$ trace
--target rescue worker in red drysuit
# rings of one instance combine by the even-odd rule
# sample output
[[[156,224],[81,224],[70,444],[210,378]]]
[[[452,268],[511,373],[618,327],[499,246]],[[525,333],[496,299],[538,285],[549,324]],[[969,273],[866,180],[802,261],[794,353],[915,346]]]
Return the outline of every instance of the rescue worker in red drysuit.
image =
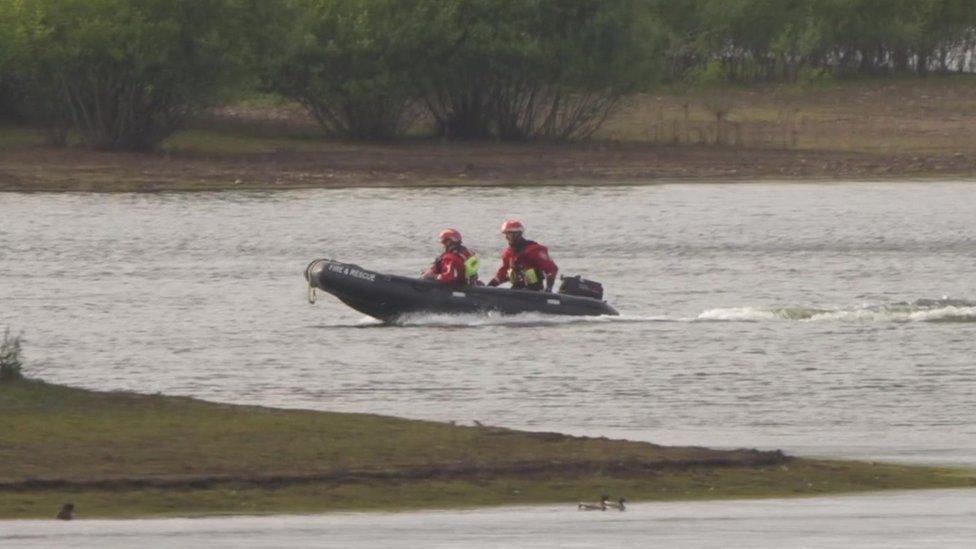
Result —
[[[546,247],[533,241],[523,238],[524,227],[520,221],[510,220],[503,223],[501,230],[509,244],[502,254],[502,264],[494,278],[489,282],[488,286],[496,286],[508,280],[514,289],[544,290],[551,293],[555,283],[558,267],[550,258]]]
[[[444,247],[444,251],[422,275],[423,279],[433,279],[440,283],[450,285],[479,285],[477,273],[478,261],[477,256],[462,244],[462,235],[455,229],[445,229],[438,236]]]

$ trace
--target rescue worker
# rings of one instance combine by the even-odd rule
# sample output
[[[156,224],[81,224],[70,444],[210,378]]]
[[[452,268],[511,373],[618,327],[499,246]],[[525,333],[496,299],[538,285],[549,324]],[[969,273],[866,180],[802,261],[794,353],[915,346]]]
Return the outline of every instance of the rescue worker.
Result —
[[[463,246],[461,233],[454,229],[445,229],[439,234],[439,238],[444,247],[444,252],[434,261],[433,265],[422,274],[423,279],[432,279],[444,284],[459,285],[479,285],[478,276],[478,258],[474,253]]]
[[[535,242],[524,238],[524,226],[518,220],[510,220],[503,223],[501,230],[509,244],[502,254],[502,264],[494,278],[489,282],[488,286],[496,286],[508,280],[514,289],[543,290],[551,292],[555,283],[558,267],[549,256],[547,248]]]

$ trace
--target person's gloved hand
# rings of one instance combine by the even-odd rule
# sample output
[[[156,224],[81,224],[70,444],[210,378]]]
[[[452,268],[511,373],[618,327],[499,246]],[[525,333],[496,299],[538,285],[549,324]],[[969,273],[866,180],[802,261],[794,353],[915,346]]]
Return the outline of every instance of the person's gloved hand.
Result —
[[[500,281],[494,278],[488,283],[489,288],[490,287],[495,287],[499,285],[500,283]]]

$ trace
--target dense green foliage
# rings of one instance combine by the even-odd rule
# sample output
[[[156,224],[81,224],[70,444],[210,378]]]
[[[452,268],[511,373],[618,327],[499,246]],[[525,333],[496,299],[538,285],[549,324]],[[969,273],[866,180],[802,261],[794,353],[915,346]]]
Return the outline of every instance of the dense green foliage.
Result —
[[[379,0],[368,2],[357,0],[299,0],[289,6],[298,16],[287,44],[272,72],[271,88],[300,102],[330,134],[343,137],[367,139],[390,138],[400,133],[409,119],[410,108],[416,103],[411,64],[417,38],[423,35],[423,29],[415,26],[424,22],[411,17],[415,2],[396,0]]]
[[[16,116],[17,107],[20,101],[20,86],[14,76],[14,64],[13,60],[15,49],[15,21],[12,10],[4,8],[9,8],[9,0],[0,0],[0,119]]]
[[[6,329],[0,342],[0,382],[22,379],[22,369],[21,340],[20,336],[11,336],[9,330],[10,329]]]
[[[672,78],[690,74],[735,81],[796,79],[801,73],[846,75],[912,71],[921,75],[930,71],[975,70],[973,55],[976,50],[976,0],[688,0],[658,0],[657,9],[671,31],[670,67]]]
[[[590,134],[623,96],[648,84],[655,76],[655,20],[646,3],[628,0],[619,2],[538,0],[299,0],[293,4],[297,18],[295,29],[275,73],[274,89],[301,102],[331,134],[359,138],[388,138],[400,132],[420,105],[427,109],[441,134],[456,138],[484,138],[521,139],[535,137],[568,138]]]
[[[248,64],[250,48],[247,39],[260,19],[255,15],[270,10],[267,3],[256,0],[6,0],[7,8],[15,14],[17,27],[17,73],[27,85],[34,114],[43,118],[61,139],[68,127],[75,129],[88,145],[101,149],[148,150],[179,127],[189,115],[218,98],[221,91],[238,82]]]
[[[429,46],[419,65],[421,72],[417,78],[423,99],[443,135],[459,138],[494,136],[511,141],[538,137],[562,139],[587,136],[595,130],[624,95],[646,88],[654,81],[662,44],[655,16],[646,2],[625,0],[615,2],[540,0],[453,0],[449,2],[436,1],[438,21],[428,36]]]
[[[303,104],[330,134],[357,139],[390,138],[402,133],[418,115],[429,119],[439,134],[450,138],[569,139],[589,136],[624,97],[662,81],[711,82],[792,81],[829,76],[976,71],[976,0],[501,0],[55,0],[0,0],[0,115],[19,112],[46,123],[58,141],[74,130],[90,146],[107,149],[149,150],[200,109],[224,98],[227,90],[274,90]]]

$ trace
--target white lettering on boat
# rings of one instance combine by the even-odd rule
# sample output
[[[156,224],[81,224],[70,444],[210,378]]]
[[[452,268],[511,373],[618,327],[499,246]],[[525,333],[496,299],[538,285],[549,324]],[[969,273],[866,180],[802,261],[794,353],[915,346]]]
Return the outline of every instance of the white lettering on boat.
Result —
[[[335,273],[371,282],[375,282],[376,274],[367,272],[347,266],[338,264],[329,264],[328,269]]]

